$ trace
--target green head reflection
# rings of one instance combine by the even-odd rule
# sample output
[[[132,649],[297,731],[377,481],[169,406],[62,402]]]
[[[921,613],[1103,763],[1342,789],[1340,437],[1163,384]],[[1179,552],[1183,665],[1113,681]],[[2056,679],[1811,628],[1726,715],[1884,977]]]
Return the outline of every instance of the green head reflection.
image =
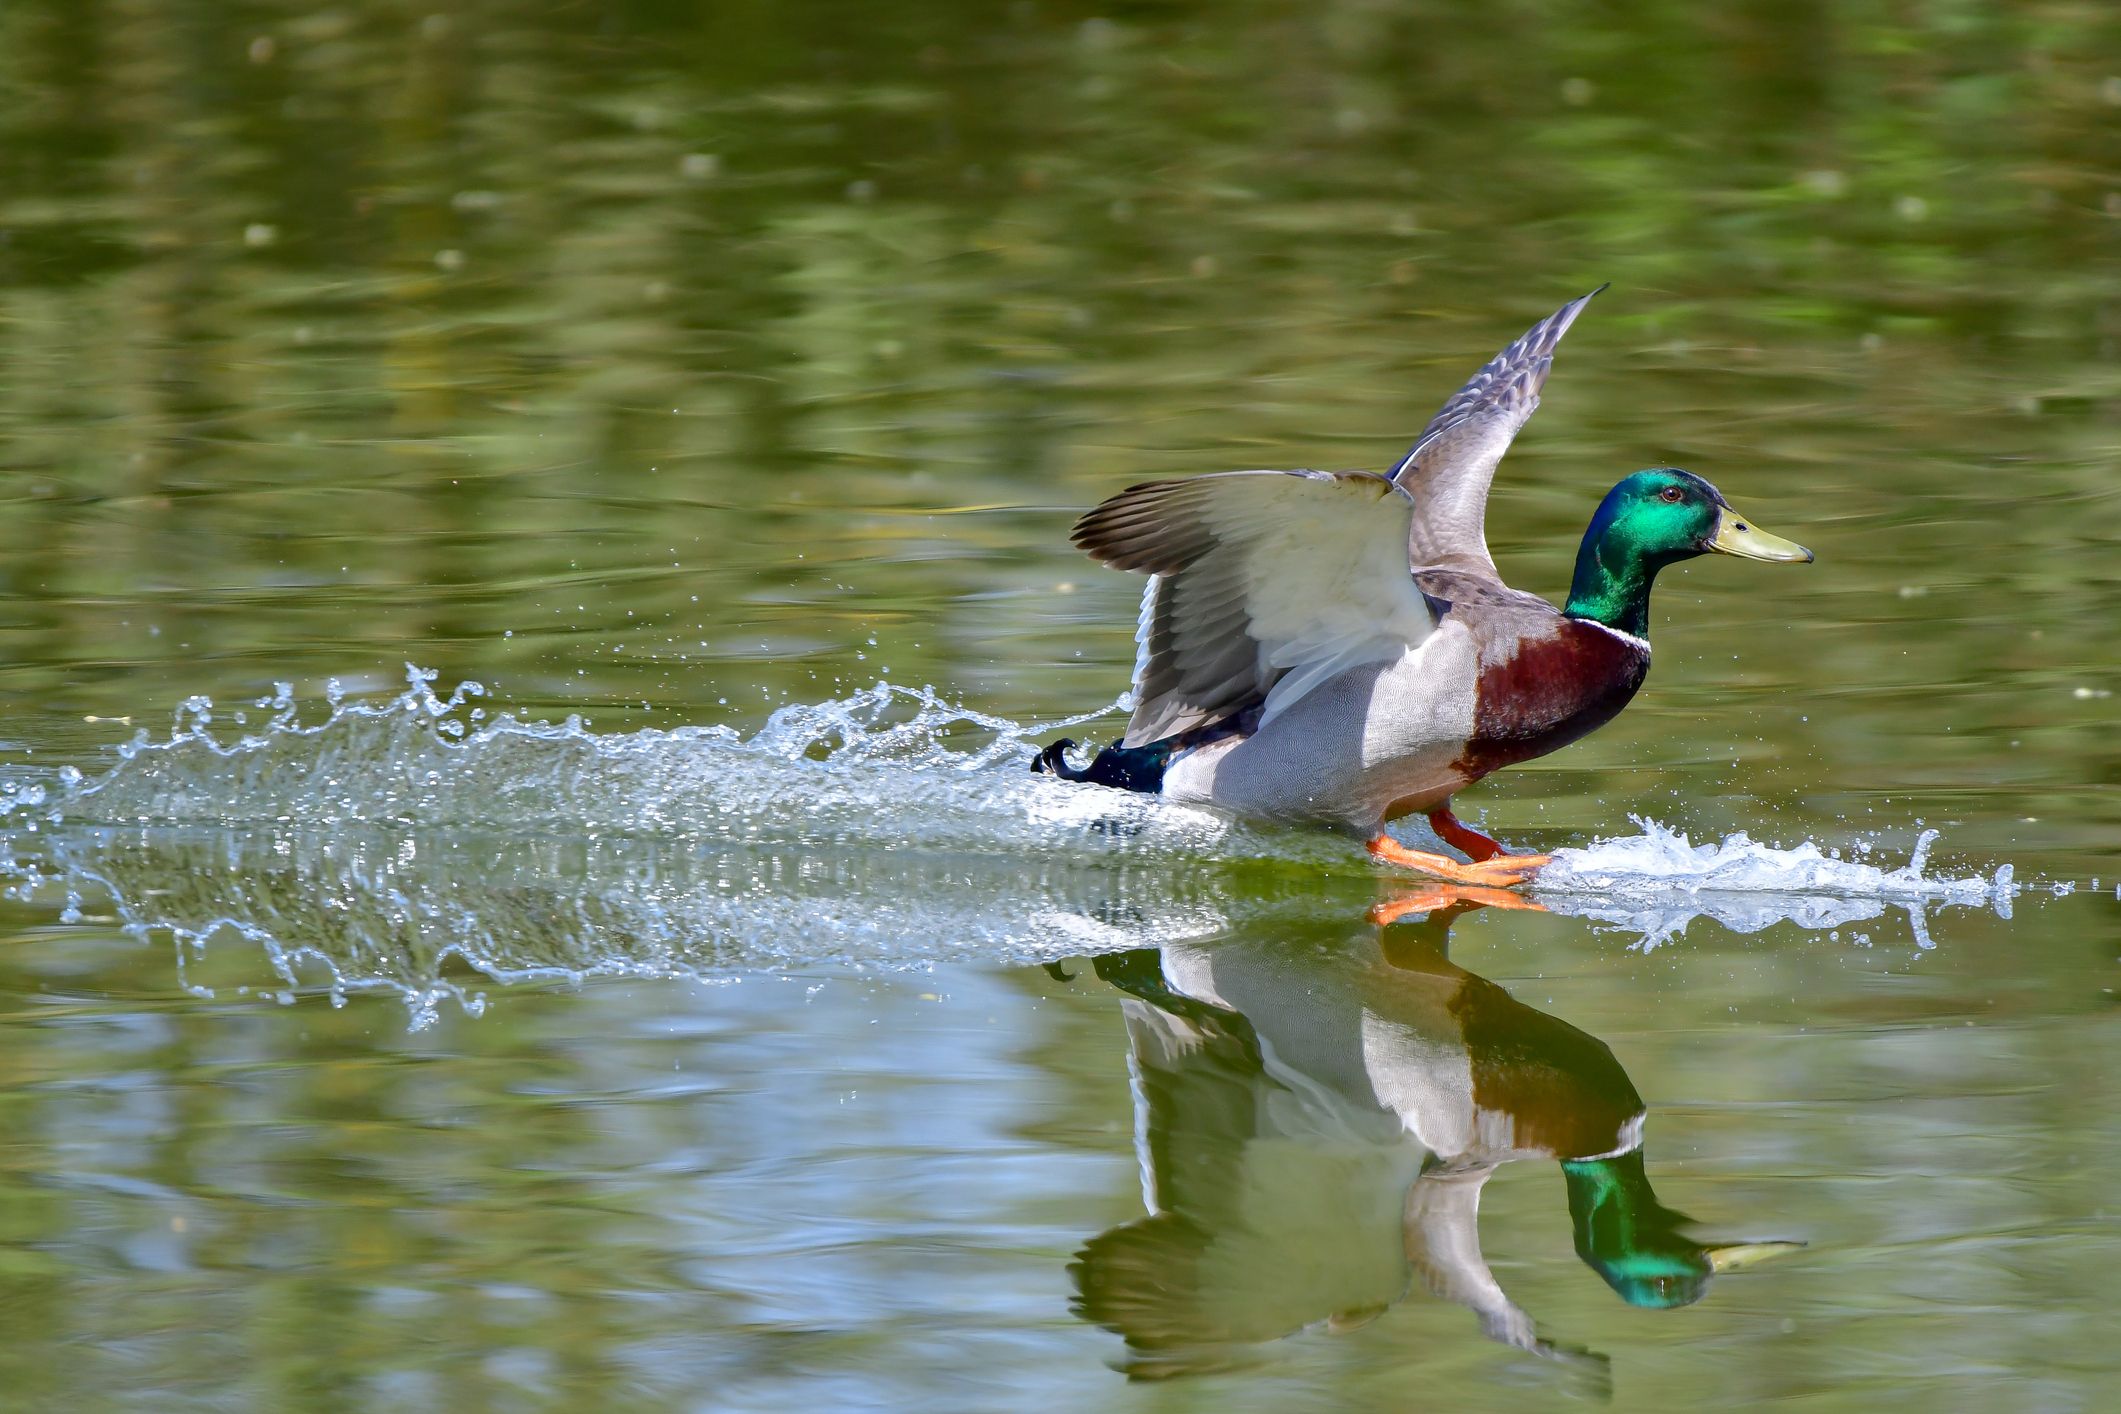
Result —
[[[1636,1149],[1622,1155],[1562,1162],[1577,1253],[1623,1300],[1636,1307],[1670,1308],[1688,1305],[1700,1299],[1714,1270],[1710,1249],[1683,1233],[1690,1219],[1660,1204],[1646,1177],[1642,1150]]]
[[[1648,1111],[1619,1059],[1604,1042],[1451,961],[1447,937],[1453,921],[1485,900],[1422,893],[1419,922],[1396,906],[1375,908],[1363,921],[1293,909],[1259,932],[1096,956],[1089,970],[1122,993],[1145,1212],[1088,1240],[1073,1265],[1078,1314],[1125,1337],[1128,1373],[1147,1378],[1226,1367],[1250,1349],[1307,1327],[1346,1331],[1420,1290],[1468,1309],[1486,1337],[1568,1365],[1603,1386],[1604,1357],[1546,1336],[1510,1296],[1481,1253],[1480,1196],[1491,1176],[1509,1163],[1545,1159],[1563,1168],[1577,1256],[1632,1306],[1673,1309],[1701,1300],[1713,1274],[1788,1244],[1711,1247],[1689,1235],[1689,1218],[1660,1204],[1646,1176],[1641,1140]]]

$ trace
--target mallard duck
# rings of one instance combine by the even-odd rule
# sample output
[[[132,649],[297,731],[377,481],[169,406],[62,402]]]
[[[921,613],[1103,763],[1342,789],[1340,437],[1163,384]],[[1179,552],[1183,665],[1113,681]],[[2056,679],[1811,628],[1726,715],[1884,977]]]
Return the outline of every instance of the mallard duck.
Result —
[[[1103,565],[1150,575],[1140,612],[1132,713],[1123,739],[1078,768],[1064,739],[1045,749],[1033,769],[1268,820],[1322,824],[1355,833],[1377,859],[1457,884],[1507,886],[1527,880],[1548,857],[1513,854],[1451,813],[1452,796],[1500,768],[1558,750],[1611,720],[1639,690],[1650,665],[1648,595],[1661,568],[1711,551],[1770,562],[1812,561],[1810,550],[1753,526],[1703,477],[1668,466],[1623,477],[1601,500],[1584,535],[1564,607],[1503,584],[1484,540],[1485,506],[1495,471],[1511,440],[1536,408],[1558,342],[1600,287],[1545,318],[1485,365],[1451,398],[1389,472],[1233,471],[1136,485],[1104,501],[1075,524],[1073,542]],[[1406,847],[1384,831],[1385,823],[1415,812],[1472,862]]]

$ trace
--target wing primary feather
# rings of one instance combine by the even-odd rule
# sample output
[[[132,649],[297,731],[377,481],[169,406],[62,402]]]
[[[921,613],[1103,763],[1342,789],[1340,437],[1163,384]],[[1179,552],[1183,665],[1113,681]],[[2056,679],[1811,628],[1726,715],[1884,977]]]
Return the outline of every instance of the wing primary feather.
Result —
[[[1517,432],[1535,411],[1558,344],[1590,300],[1610,286],[1604,284],[1548,315],[1481,367],[1441,408],[1388,476],[1414,495],[1416,504],[1407,550],[1414,567],[1445,567],[1496,578],[1484,531],[1485,507],[1495,470]]]
[[[1562,337],[1591,300],[1611,287],[1607,281],[1544,318],[1487,362],[1443,405],[1387,475],[1399,482],[1439,434],[1485,404],[1503,406],[1515,399],[1537,399],[1551,365],[1552,356]]]

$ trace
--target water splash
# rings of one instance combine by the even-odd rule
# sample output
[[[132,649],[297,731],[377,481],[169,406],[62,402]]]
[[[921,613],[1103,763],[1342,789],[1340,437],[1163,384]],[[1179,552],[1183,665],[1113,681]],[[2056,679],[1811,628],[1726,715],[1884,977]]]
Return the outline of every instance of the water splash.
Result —
[[[137,736],[103,776],[61,775],[47,818],[76,824],[372,826],[686,839],[701,843],[862,847],[1002,853],[1049,849],[1100,856],[1324,859],[1336,851],[1296,834],[1246,830],[1215,814],[1147,798],[1079,787],[1028,772],[1034,735],[1096,719],[1112,708],[1051,724],[1020,724],[944,702],[932,691],[882,683],[838,701],[783,707],[749,740],[722,726],[596,734],[574,715],[557,724],[483,712],[480,684],[464,683],[445,699],[434,695],[432,671],[408,667],[408,688],[387,702],[347,701],[332,693],[326,718],[307,726],[287,685],[257,705],[271,713],[263,728],[220,739],[211,702],[189,698],[166,741]]]
[[[434,671],[408,665],[406,690],[386,701],[351,701],[330,685],[324,719],[305,725],[289,684],[256,703],[268,719],[222,740],[212,701],[186,698],[166,740],[137,736],[101,776],[63,769],[53,787],[0,776],[0,815],[76,825],[390,827],[587,837],[651,837],[720,845],[854,847],[1009,855],[1035,850],[1072,856],[1295,863],[1336,872],[1369,873],[1368,865],[1341,840],[1319,832],[1250,827],[1213,812],[1029,773],[1036,738],[1109,715],[1123,702],[1050,724],[1024,724],[947,702],[932,691],[882,682],[842,699],[780,708],[749,740],[720,725],[595,734],[575,715],[557,724],[486,713],[476,681],[437,697]],[[1537,882],[1541,894],[1751,893],[1968,902],[2015,893],[2008,864],[1991,880],[1928,875],[1925,864],[1937,831],[1923,831],[1906,866],[1893,870],[1828,855],[1810,841],[1785,850],[1738,835],[1697,846],[1683,833],[1638,816],[1640,834],[1558,851]]]
[[[1979,904],[1994,893],[2014,890],[2008,864],[1992,879],[1927,874],[1928,853],[1940,834],[1934,828],[1921,831],[1906,865],[1890,870],[1862,861],[1829,856],[1810,840],[1790,849],[1758,843],[1740,831],[1717,843],[1694,844],[1687,835],[1651,819],[1631,816],[1641,835],[1600,840],[1588,847],[1556,850],[1553,865],[1539,876],[1540,888],[1571,892],[1611,892],[1649,885],[1662,890],[1782,893],[1895,900],[1924,899]]]
[[[221,985],[198,974],[216,943],[246,942],[237,953],[266,960],[268,976],[224,956],[215,967],[250,987],[395,994],[423,1025],[445,999],[474,1003],[480,981],[578,982],[597,977],[702,977],[821,968],[906,969],[960,961],[1021,963],[1138,944],[1142,937],[1208,937],[1286,899],[1298,881],[1235,880],[1225,871],[1144,866],[1128,861],[1009,860],[945,854],[737,846],[704,852],[683,841],[623,837],[563,839],[454,830],[98,828],[45,833],[35,862],[15,853],[13,897],[76,916],[86,909],[114,916],[120,929],[144,940],[173,938],[188,987],[205,996]],[[1346,907],[1358,916],[1364,903],[1349,880]]]
[[[1646,951],[1676,937],[1694,917],[1708,916],[1735,932],[1750,933],[1785,920],[1812,929],[1832,929],[1883,915],[1889,903],[1905,906],[1917,946],[1932,948],[1925,912],[1933,904],[1991,905],[2005,918],[2017,889],[2010,865],[2002,865],[1992,878],[1928,874],[1928,855],[1940,832],[1930,829],[1920,832],[1906,864],[1896,869],[1829,855],[1809,840],[1791,849],[1759,843],[1740,831],[1714,843],[1695,844],[1687,835],[1648,818],[1632,817],[1642,834],[1598,841],[1586,848],[1556,850],[1553,864],[1538,876],[1535,887],[1540,894],[1584,895],[1617,900],[1603,905],[1587,901],[1580,911],[1642,935],[1636,946]]]
[[[1361,910],[1377,897],[1378,874],[1348,842],[1316,831],[1253,829],[1209,812],[1029,773],[1034,738],[1108,713],[1031,726],[949,704],[932,692],[882,684],[835,701],[782,708],[750,739],[718,726],[594,734],[576,717],[556,724],[487,713],[477,683],[437,697],[433,673],[409,667],[406,690],[388,701],[351,701],[334,689],[312,723],[286,684],[258,703],[260,725],[199,697],[185,701],[167,739],[134,738],[105,773],[0,773],[0,864],[17,898],[72,913],[108,909],[135,936],[175,939],[194,986],[212,939],[244,939],[269,968],[266,990],[385,991],[404,997],[418,1023],[449,997],[475,1006],[478,980],[698,975],[822,966],[913,968],[948,960],[1023,961],[1226,934],[1281,908]],[[2009,902],[2008,865],[1993,881],[1928,875],[1929,833],[1897,870],[1734,837],[1702,846],[1651,820],[1636,835],[1560,851],[1537,887],[1548,908],[1636,932],[1638,948],[1661,946],[1702,915],[1743,933],[1783,921],[1828,930],[1905,905],[1917,944],[1928,947],[1927,906]]]

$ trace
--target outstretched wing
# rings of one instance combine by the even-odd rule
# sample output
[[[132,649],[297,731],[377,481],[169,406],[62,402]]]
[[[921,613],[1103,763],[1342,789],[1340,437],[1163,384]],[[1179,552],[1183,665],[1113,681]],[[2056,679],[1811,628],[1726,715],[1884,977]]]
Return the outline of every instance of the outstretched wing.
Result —
[[[1211,724],[1263,702],[1270,719],[1322,682],[1357,663],[1392,661],[1431,633],[1435,617],[1409,574],[1406,547],[1415,504],[1405,490],[1370,472],[1247,471],[1137,485],[1105,501],[1077,522],[1072,539],[1093,558],[1108,566],[1151,574],[1137,635],[1140,647],[1133,686],[1136,702],[1123,745],[1138,746]]]
[[[1513,438],[1535,410],[1558,342],[1591,298],[1608,287],[1603,286],[1563,306],[1489,361],[1445,404],[1389,475],[1417,498],[1409,549],[1410,561],[1417,568],[1439,567],[1496,576],[1484,535],[1485,506],[1495,471]]]

